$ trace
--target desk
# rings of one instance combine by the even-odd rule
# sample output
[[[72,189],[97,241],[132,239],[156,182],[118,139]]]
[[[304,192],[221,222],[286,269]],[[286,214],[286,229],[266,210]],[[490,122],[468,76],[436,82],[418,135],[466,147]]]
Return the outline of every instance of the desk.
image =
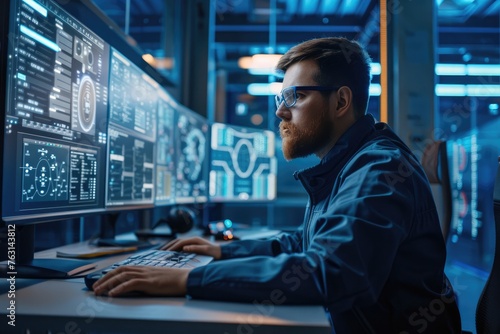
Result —
[[[60,280],[34,280],[17,278],[16,282],[15,301],[15,327],[8,325],[7,309],[9,300],[7,296],[9,282],[3,278],[0,284],[0,333],[9,333],[31,333],[66,333],[70,334],[87,333],[216,333],[227,334],[287,333],[330,334],[330,326],[322,306],[283,306],[219,302],[167,297],[125,297],[115,298],[94,296],[85,286],[83,278]],[[98,267],[101,268],[126,256],[124,254],[98,261]]]

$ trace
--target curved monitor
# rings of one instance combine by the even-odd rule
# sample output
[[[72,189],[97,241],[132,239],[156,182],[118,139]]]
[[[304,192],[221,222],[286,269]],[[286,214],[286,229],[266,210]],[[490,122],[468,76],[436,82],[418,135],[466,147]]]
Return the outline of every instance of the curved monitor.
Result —
[[[109,95],[108,153],[106,207],[119,206],[122,210],[124,206],[152,206],[154,202],[155,159],[156,123],[158,100],[158,84],[141,69],[112,47],[110,65]]]
[[[208,201],[208,184],[207,179],[209,154],[208,153],[208,147],[209,125],[206,118],[181,105],[175,104],[176,113],[174,134],[175,138],[174,144],[176,153],[175,172],[175,203],[203,203]]]
[[[210,200],[215,202],[236,201],[269,201],[276,199],[277,161],[275,155],[275,135],[272,131],[231,125],[220,123],[214,123],[211,127],[211,151],[209,181],[210,187]]]
[[[158,110],[156,151],[156,194],[155,205],[190,204],[207,202],[208,194],[208,186],[207,179],[209,154],[208,153],[208,143],[209,127],[207,119],[187,108],[179,104],[164,90],[160,90],[160,95]]]
[[[104,209],[104,193],[107,135],[107,106],[109,57],[110,47],[103,39],[61,9],[56,3],[49,1],[10,1],[10,20],[8,30],[8,54],[4,63],[6,81],[4,114],[2,192],[2,220],[23,223],[56,218],[70,214],[77,215],[81,213],[99,212]]]
[[[176,104],[172,97],[163,88],[159,92],[159,98],[157,119],[156,166],[156,186],[155,205],[166,205],[175,204],[176,155],[177,157],[175,141],[176,140],[175,129],[176,120],[178,116],[176,108]]]
[[[139,53],[95,6],[90,0],[57,1],[53,0],[10,0],[0,2],[0,45],[6,47],[0,49],[0,88],[5,99],[2,111],[1,166],[0,178],[2,227],[19,225],[16,236],[21,262],[28,263],[33,259],[34,223],[67,219],[96,214],[105,214],[103,226],[114,225],[119,211],[149,208],[159,205],[206,202],[208,195],[207,181],[208,153],[207,139],[209,126],[206,119],[175,102],[160,84],[169,83],[144,61]]]

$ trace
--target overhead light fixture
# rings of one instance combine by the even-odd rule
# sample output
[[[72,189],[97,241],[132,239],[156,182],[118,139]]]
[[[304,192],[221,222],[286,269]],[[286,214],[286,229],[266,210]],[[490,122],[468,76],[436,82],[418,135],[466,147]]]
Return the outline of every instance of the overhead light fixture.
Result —
[[[436,75],[441,76],[462,76],[467,74],[467,69],[465,64],[436,64],[435,67],[435,71]]]
[[[148,53],[149,54],[143,54],[142,57],[146,62],[155,68],[159,70],[163,70],[172,69],[174,64],[173,59],[169,57],[159,58],[161,57],[155,57],[152,55]]]
[[[371,75],[380,75],[381,73],[381,67],[380,63],[371,63]]]
[[[470,76],[500,76],[500,66],[497,64],[468,64],[467,67],[467,74]]]
[[[435,67],[435,74],[442,76],[500,76],[500,66],[497,64],[450,64],[438,63]]]
[[[143,54],[142,56],[143,60],[144,60],[151,65],[154,65],[155,61],[155,57],[152,55],[148,53],[149,54]]]
[[[278,62],[282,55],[280,54],[257,54],[253,56],[247,56],[239,58],[238,62],[238,66],[243,69],[247,69],[251,75],[278,75],[275,70]],[[373,76],[380,75],[381,71],[380,63],[371,63],[371,73]]]
[[[500,96],[500,85],[475,85],[469,84],[465,85],[457,84],[436,84],[435,91],[437,96],[451,96],[460,97],[465,96],[488,97],[496,97]]]
[[[380,84],[372,83],[374,84],[370,84],[369,89],[369,95],[372,96],[380,96],[382,92],[382,88]]]
[[[247,56],[239,58],[238,62],[238,66],[243,69],[247,69],[251,74],[258,75],[270,75],[275,74],[275,69],[277,64],[279,60],[282,56],[282,54],[256,54],[252,56]]]
[[[466,86],[464,85],[452,84],[437,84],[435,87],[435,92],[437,96],[466,96]]]
[[[281,91],[282,83],[278,82],[274,82],[272,83],[254,83],[250,84],[247,86],[247,90],[248,94],[255,96],[266,96],[275,95],[279,93]]]
[[[248,94],[255,96],[270,96],[275,95],[281,92],[282,88],[282,82],[274,82],[272,83],[252,83],[247,86],[247,90]],[[380,96],[382,88],[380,84],[375,83],[370,85],[369,92],[370,96]]]

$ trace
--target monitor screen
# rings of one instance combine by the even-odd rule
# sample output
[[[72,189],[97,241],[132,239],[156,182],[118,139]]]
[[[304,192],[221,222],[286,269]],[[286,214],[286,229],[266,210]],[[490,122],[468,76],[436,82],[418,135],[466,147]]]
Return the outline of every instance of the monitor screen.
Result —
[[[158,103],[158,84],[141,69],[112,47],[110,66],[109,91],[109,121],[108,140],[109,144],[107,178],[106,206],[120,206],[122,210],[124,206],[152,206],[154,202],[155,164],[156,119]]]
[[[174,133],[175,139],[174,143],[175,147],[176,164],[175,169],[175,203],[179,204],[186,203],[202,203],[207,201],[208,197],[207,181],[208,165],[208,134],[209,126],[206,118],[179,104],[175,104],[175,108],[177,112]]]
[[[98,212],[104,209],[104,192],[107,134],[107,101],[108,93],[109,45],[96,34],[61,9],[55,1],[11,1],[6,63],[4,121],[2,188],[2,220],[28,222],[55,218],[71,214],[76,215],[82,212]]]
[[[221,123],[214,123],[211,127],[211,152],[209,182],[210,186],[209,196],[211,201],[246,201],[250,200],[267,201],[276,199],[277,163],[275,155],[275,135],[272,131],[229,125]]]
[[[450,229],[450,235],[449,254],[472,266],[482,269],[487,270],[491,264],[494,247],[493,186],[497,168],[500,149],[498,142],[498,123],[493,129],[493,121],[491,125],[493,130],[489,131],[485,126],[479,134],[475,133],[464,135],[459,138],[447,140],[447,148],[449,163],[452,203],[452,219]]]
[[[474,240],[480,238],[481,231],[489,217],[492,209],[492,202],[493,182],[496,171],[496,159],[498,155],[498,145],[495,138],[487,138],[487,135],[479,136],[474,134],[447,141],[452,199],[452,223],[451,228],[452,242],[456,242],[463,237]]]
[[[175,128],[177,113],[174,99],[163,89],[159,89],[159,97],[157,121],[156,162],[156,188],[155,205],[167,205],[175,203],[175,184],[176,162]]]

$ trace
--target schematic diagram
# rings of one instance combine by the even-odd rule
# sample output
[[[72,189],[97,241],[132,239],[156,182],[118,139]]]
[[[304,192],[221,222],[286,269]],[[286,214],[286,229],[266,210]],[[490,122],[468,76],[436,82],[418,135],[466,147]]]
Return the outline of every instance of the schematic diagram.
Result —
[[[274,199],[276,195],[276,177],[277,171],[274,144],[274,134],[270,131],[233,126],[220,123],[212,124],[210,179],[210,195],[213,200],[265,200]]]
[[[206,169],[208,161],[207,156],[207,144],[208,126],[204,120],[194,115],[194,113],[186,109],[179,109],[179,116],[176,129],[178,138],[176,151],[178,152],[176,171],[176,198],[198,198],[205,197],[207,189],[206,174]]]
[[[67,201],[69,196],[68,189],[68,165],[70,148],[68,146],[41,141],[25,139],[23,143],[23,150],[22,181],[22,202],[37,202],[60,201]]]

